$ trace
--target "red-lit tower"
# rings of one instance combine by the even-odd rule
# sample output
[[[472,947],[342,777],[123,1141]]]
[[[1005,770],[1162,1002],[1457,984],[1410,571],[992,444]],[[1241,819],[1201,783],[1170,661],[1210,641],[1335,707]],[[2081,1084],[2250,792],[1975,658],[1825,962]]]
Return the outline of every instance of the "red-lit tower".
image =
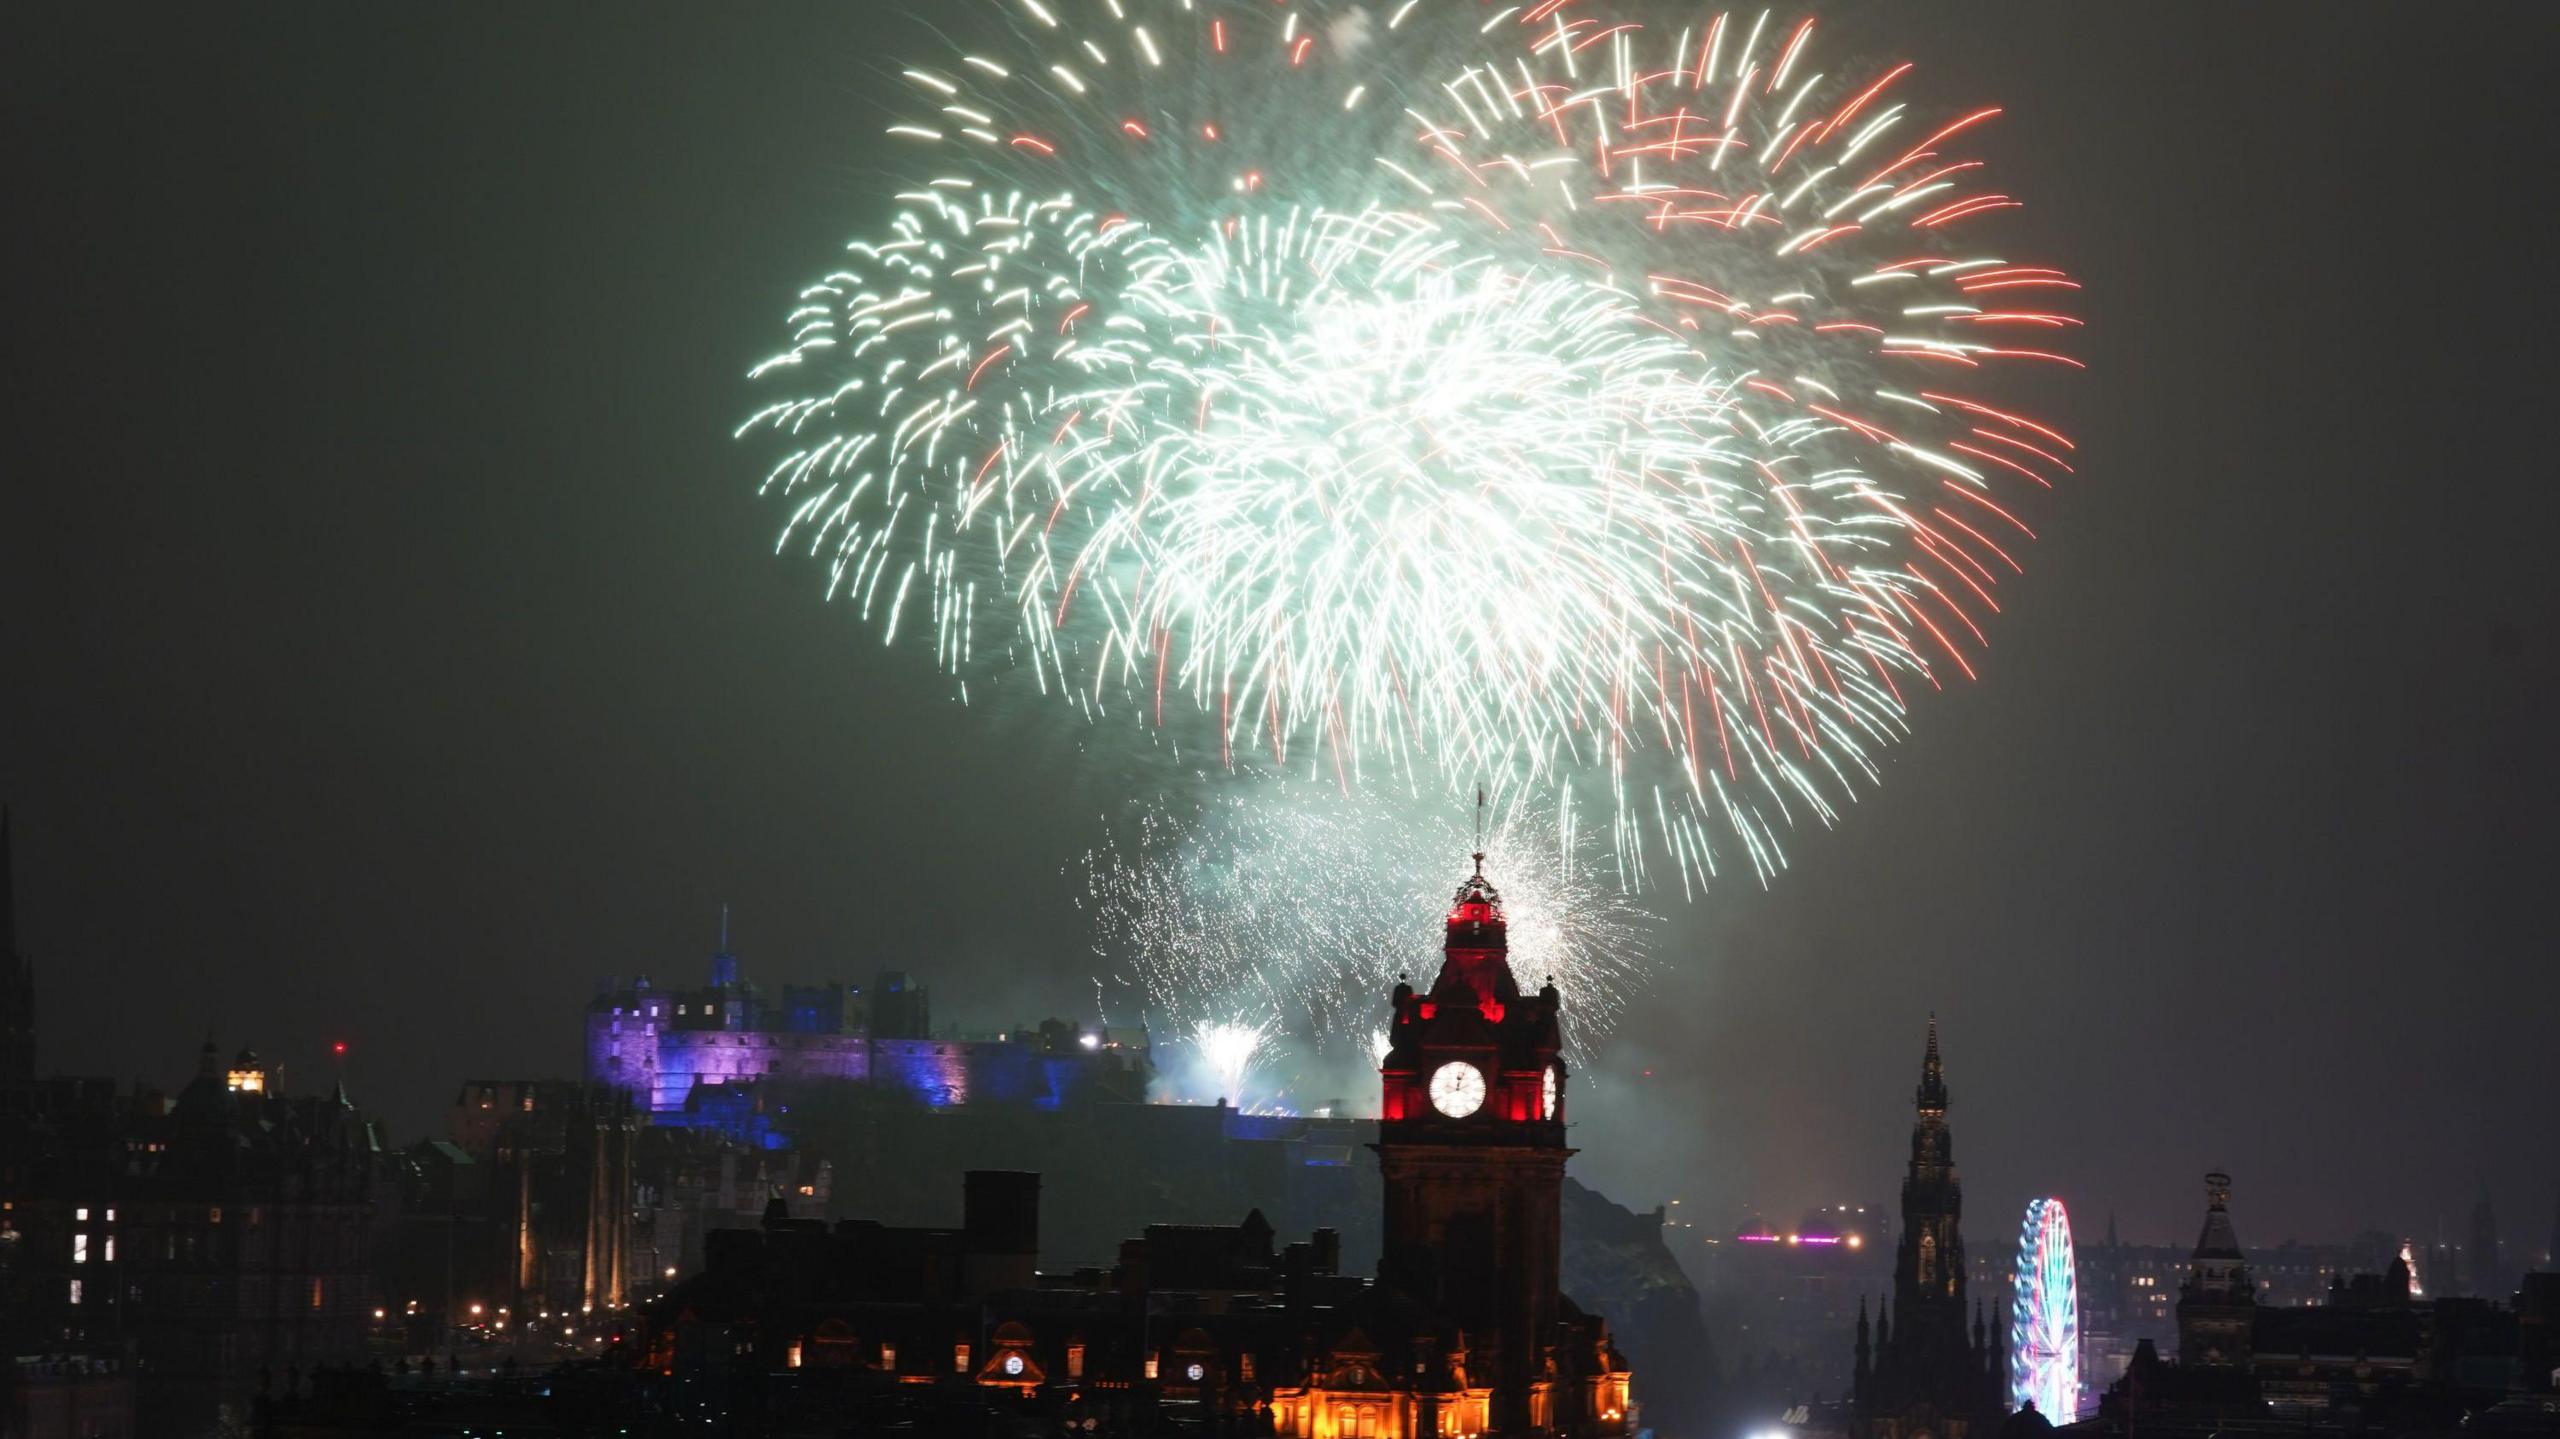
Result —
[[[1459,888],[1447,919],[1445,961],[1427,994],[1399,983],[1385,1061],[1379,1153],[1385,1183],[1381,1279],[1422,1301],[1463,1331],[1470,1374],[1491,1379],[1493,1430],[1527,1435],[1551,1428],[1556,1412],[1547,1376],[1557,1331],[1561,1185],[1568,1156],[1563,1115],[1566,1076],[1559,1053],[1558,995],[1551,982],[1533,996],[1523,996],[1509,965],[1501,897],[1484,875],[1479,853],[1474,874]]]

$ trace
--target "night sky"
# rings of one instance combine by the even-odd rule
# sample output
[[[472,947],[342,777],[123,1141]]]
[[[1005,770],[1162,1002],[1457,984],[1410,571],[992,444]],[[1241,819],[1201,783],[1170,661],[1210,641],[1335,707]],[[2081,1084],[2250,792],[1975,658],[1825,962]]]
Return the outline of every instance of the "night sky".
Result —
[[[728,439],[793,293],[879,205],[875,59],[903,32],[866,5],[69,5],[0,13],[10,414],[0,443],[0,793],[15,805],[22,942],[41,962],[43,1067],[177,1084],[208,1029],[325,1086],[331,1041],[350,1043],[349,1085],[408,1142],[467,1077],[566,1074],[596,975],[697,976],[727,901],[747,971],[770,980],[917,970],[943,1019],[990,1026],[1090,1009],[1092,965],[1068,873],[1142,767],[1062,713],[962,710],[923,654],[882,650],[804,565],[775,559],[756,451]],[[2028,208],[1999,233],[2017,259],[2061,259],[2085,282],[2087,374],[2034,395],[2083,445],[2078,479],[2047,499],[1980,682],[1935,699],[1841,827],[1793,836],[1789,873],[1666,907],[1668,968],[1585,1091],[1575,1171],[1639,1208],[1676,1196],[1705,1223],[1894,1194],[1926,1013],[1940,1013],[1975,1232],[1999,1235],[2030,1193],[2158,1242],[2192,1236],[2207,1166],[2231,1169],[2244,1239],[2340,1237],[2367,1226],[2453,1239],[2486,1182],[2519,1258],[2539,1255],[2560,1193],[2560,967],[2554,964],[2553,332],[2556,6],[2402,7],[2011,4],[1857,9],[1832,17],[1827,54],[1918,60],[1915,96],[2010,107],[1979,148]]]

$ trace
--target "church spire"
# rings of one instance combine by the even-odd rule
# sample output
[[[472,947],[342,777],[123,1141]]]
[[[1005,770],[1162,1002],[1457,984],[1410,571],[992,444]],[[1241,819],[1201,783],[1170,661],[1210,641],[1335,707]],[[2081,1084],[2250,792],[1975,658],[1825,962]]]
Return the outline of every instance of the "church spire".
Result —
[[[1927,1036],[1921,1080],[1915,1095],[1915,1105],[1925,1118],[1942,1116],[1949,1105],[1939,1047],[1936,1017],[1933,1010],[1928,1017]]]

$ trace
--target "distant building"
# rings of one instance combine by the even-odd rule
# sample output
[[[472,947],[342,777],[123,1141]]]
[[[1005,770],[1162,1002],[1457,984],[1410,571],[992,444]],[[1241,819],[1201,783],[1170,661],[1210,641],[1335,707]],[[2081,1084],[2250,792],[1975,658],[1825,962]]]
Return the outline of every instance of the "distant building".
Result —
[[[2207,1211],[2178,1302],[2178,1358],[2168,1362],[2146,1338],[2094,1417],[2073,1428],[2094,1435],[2190,1436],[2278,1430],[2294,1433],[2560,1433],[2560,1401],[2536,1366],[2552,1318],[2560,1316],[2560,1284],[2545,1291],[2528,1275],[2526,1292],[2551,1308],[2515,1311],[2476,1298],[2420,1298],[2407,1261],[2396,1256],[2382,1274],[2333,1274],[2325,1302],[2311,1306],[2266,1304],[2230,1216],[2231,1179],[2218,1171],[2207,1176]]]
[[[826,1414],[863,1426],[953,1433],[977,1414],[1082,1433],[1265,1433],[1308,1439],[1444,1439],[1472,1435],[1608,1436],[1632,1428],[1628,1373],[1601,1319],[1581,1313],[1559,1290],[1566,1072],[1557,1056],[1559,999],[1553,986],[1525,995],[1511,976],[1499,896],[1478,870],[1452,903],[1443,968],[1428,992],[1397,986],[1376,1148],[1384,1183],[1380,1277],[1373,1283],[1342,1273],[1340,1237],[1329,1229],[1282,1248],[1258,1209],[1236,1225],[1151,1225],[1108,1266],[1039,1274],[1039,1177],[1026,1173],[971,1171],[958,1230],[794,1220],[778,1199],[760,1229],[710,1235],[706,1270],[645,1309],[643,1366],[683,1387],[675,1402],[712,1404],[755,1424]]]
[[[1889,1311],[1879,1315],[1872,1343],[1863,1305],[1857,1322],[1850,1432],[1854,1439],[1986,1439],[2006,1415],[2003,1346],[1990,1336],[1981,1307],[1973,1307],[1968,1330],[1967,1269],[1961,1226],[1961,1193],[1946,1116],[1949,1105],[1935,1021],[1931,1016],[1915,1107],[1917,1114],[1901,1201],[1901,1228]]]
[[[138,1433],[195,1433],[225,1410],[242,1415],[254,1394],[319,1365],[363,1356],[373,1306],[371,1248],[375,1186],[382,1160],[379,1133],[340,1088],[326,1096],[285,1096],[253,1050],[226,1061],[208,1040],[193,1080],[173,1099],[146,1089],[123,1095],[105,1080],[56,1079],[12,1088],[0,1127],[0,1252],[7,1252],[4,1325],[11,1354],[130,1355],[144,1377],[135,1397]]]
[[[390,1198],[382,1215],[377,1272],[387,1306],[400,1312],[415,1347],[433,1347],[447,1324],[469,1326],[497,1317],[576,1319],[612,1311],[659,1292],[676,1273],[700,1268],[706,1232],[755,1222],[775,1194],[822,1207],[831,1199],[831,1165],[821,1156],[749,1143],[713,1127],[646,1127],[629,1096],[617,1088],[574,1081],[484,1080],[464,1083],[456,1097],[445,1138],[420,1141],[390,1158]]]
[[[2078,1246],[2078,1303],[2082,1334],[2083,1398],[2096,1395],[2121,1376],[2139,1345],[2148,1341],[2157,1348],[2174,1344],[2175,1322],[2172,1306],[2189,1253],[2174,1245],[2135,1245],[2120,1241],[2112,1214],[2099,1241]]]
[[[2464,1276],[2469,1294],[2480,1298],[2503,1299],[2512,1287],[2502,1261],[2496,1216],[2485,1182],[2481,1187],[2470,1215],[2468,1244],[2466,1250]]]
[[[626,1092],[651,1124],[717,1129],[778,1147],[787,1141],[771,1121],[778,1091],[828,1081],[870,1084],[936,1107],[994,1100],[1051,1108],[1092,1096],[1143,1099],[1151,1072],[1145,1046],[1056,1019],[989,1038],[934,1037],[930,1031],[929,993],[900,971],[881,973],[869,993],[840,983],[783,987],[774,995],[743,979],[737,956],[724,949],[713,957],[706,985],[691,989],[657,989],[646,976],[605,981],[587,1008],[584,1043],[587,1079]]]
[[[487,1312],[582,1314],[624,1306],[631,1294],[637,1112],[626,1093],[575,1081],[472,1081],[463,1086],[450,1112],[447,1139],[423,1141],[399,1156],[396,1212],[388,1218],[394,1233],[381,1266],[384,1294],[400,1301],[423,1300],[422,1311],[448,1322],[477,1302]]]
[[[1853,1381],[1852,1355],[1840,1342],[1869,1296],[1888,1284],[1895,1260],[1884,1206],[1846,1204],[1809,1210],[1787,1223],[1756,1213],[1724,1234],[1707,1237],[1690,1252],[1700,1261],[1699,1286],[1710,1294],[1719,1325],[1718,1346],[1731,1371],[1726,1384],[1729,1409],[1767,1412],[1848,1393]]]

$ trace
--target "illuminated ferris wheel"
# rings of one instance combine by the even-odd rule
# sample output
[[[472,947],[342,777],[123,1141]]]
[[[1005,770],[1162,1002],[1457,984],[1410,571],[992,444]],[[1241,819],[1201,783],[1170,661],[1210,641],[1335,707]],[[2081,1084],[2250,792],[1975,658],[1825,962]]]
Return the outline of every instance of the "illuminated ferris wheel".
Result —
[[[2033,1199],[2026,1209],[2019,1240],[2013,1288],[2009,1367],[2012,1408],[2021,1408],[2030,1402],[2054,1425],[2068,1424],[2078,1417],[2080,1344],[2076,1292],[2076,1265],[2067,1211],[2058,1198]]]

